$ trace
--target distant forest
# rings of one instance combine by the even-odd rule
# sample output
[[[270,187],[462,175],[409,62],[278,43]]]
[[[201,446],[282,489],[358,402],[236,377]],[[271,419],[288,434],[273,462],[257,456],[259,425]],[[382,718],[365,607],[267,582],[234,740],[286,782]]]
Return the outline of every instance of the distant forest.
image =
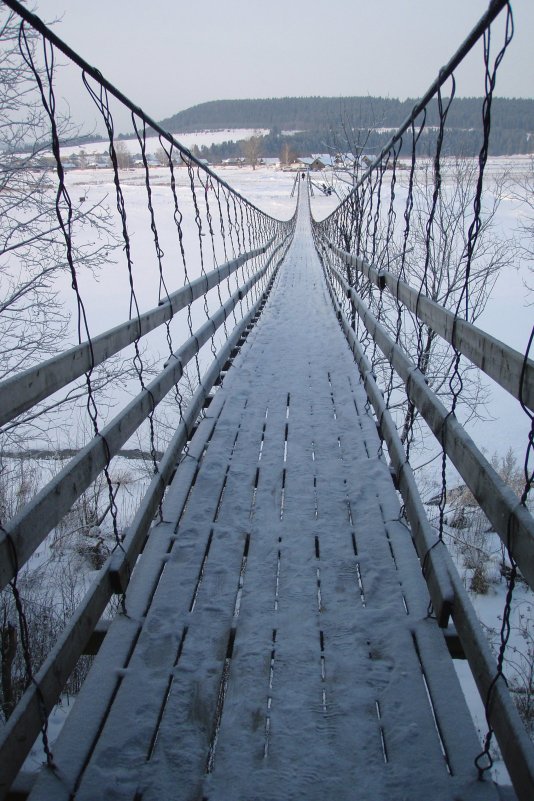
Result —
[[[410,113],[416,101],[369,97],[308,97],[304,98],[255,99],[211,101],[194,106],[161,121],[162,128],[176,134],[208,130],[240,129],[267,129],[270,133],[261,140],[261,156],[278,157],[285,144],[298,156],[309,155],[313,152],[327,152],[333,149],[347,151],[363,146],[366,152],[376,152],[389,140],[390,132],[382,129],[397,129]],[[514,99],[494,98],[492,108],[492,125],[490,153],[494,155],[522,154],[534,151],[534,99]],[[446,148],[449,154],[471,156],[479,152],[482,132],[482,98],[456,98],[451,105],[447,118]],[[201,156],[215,162],[242,154],[242,143],[226,142],[220,145],[200,148]],[[420,142],[421,148],[431,152],[435,138],[433,128],[439,124],[437,100],[429,104],[426,122],[427,129]],[[299,133],[288,136],[290,131]],[[408,141],[404,150],[408,153]]]
[[[191,107],[164,120],[159,124],[171,132],[190,132],[231,128],[255,128],[289,130],[313,130],[326,129],[344,122],[360,128],[398,128],[406,118],[417,101],[413,99],[401,100],[372,97],[306,97],[288,98],[229,100],[210,101]],[[534,99],[510,99],[494,98],[492,111],[495,127],[534,132]],[[447,120],[448,127],[463,129],[481,128],[482,98],[458,98],[453,101]],[[437,101],[431,101],[427,117],[427,125],[434,126],[439,123]]]

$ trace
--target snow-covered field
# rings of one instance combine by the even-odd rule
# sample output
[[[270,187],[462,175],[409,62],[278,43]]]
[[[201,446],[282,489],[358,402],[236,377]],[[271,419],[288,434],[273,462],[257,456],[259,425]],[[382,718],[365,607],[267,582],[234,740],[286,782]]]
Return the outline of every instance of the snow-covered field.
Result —
[[[247,139],[254,135],[266,135],[269,131],[262,129],[224,129],[217,131],[203,131],[192,133],[175,133],[175,139],[190,151],[195,145],[199,147],[220,144],[227,141],[237,141]],[[95,142],[87,142],[82,148],[77,145],[63,148],[62,152],[66,158],[83,150],[87,156],[96,154],[107,153],[107,144],[105,140]],[[147,136],[146,143],[146,154],[154,154],[162,145],[157,136]],[[136,138],[123,140],[132,155],[140,152],[140,145]]]

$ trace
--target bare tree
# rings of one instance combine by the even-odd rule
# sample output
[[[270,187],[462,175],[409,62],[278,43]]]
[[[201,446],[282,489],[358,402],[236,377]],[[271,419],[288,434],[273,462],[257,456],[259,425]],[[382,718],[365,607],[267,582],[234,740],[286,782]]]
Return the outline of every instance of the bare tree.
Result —
[[[341,200],[345,199],[357,184],[365,170],[371,162],[366,151],[370,138],[380,123],[373,114],[370,121],[367,114],[364,119],[361,109],[344,108],[336,126],[331,128],[326,144],[327,151],[331,154],[333,164],[329,186],[330,190]]]
[[[155,154],[155,158],[157,159],[159,166],[168,166],[169,162],[169,157],[167,153],[164,148],[161,146],[156,149]]]
[[[82,324],[72,326],[64,302],[71,283],[88,272],[96,277],[100,268],[108,263],[118,243],[104,196],[92,203],[78,194],[57,193],[60,180],[52,152],[50,120],[37,89],[33,65],[47,88],[47,76],[39,67],[39,36],[28,26],[22,40],[24,57],[19,50],[19,20],[2,5],[0,17],[0,381],[41,362],[90,333]],[[80,567],[81,558],[93,569],[101,565],[133,510],[117,519],[115,497],[120,505],[130,479],[114,467],[109,479],[101,477],[82,495],[66,522],[68,530],[55,529],[44,544],[39,559],[20,568],[14,585],[0,593],[0,651],[1,669],[0,708],[6,718],[29,682],[29,672],[37,670],[83,592],[88,570]],[[70,444],[76,442],[81,429],[71,419],[66,427],[66,409],[87,404],[87,387],[84,377],[0,428],[0,525],[14,516],[51,477],[42,463],[33,458],[19,458],[37,444],[53,451],[54,427],[66,429]],[[107,387],[120,391],[131,375],[139,375],[132,362],[113,357],[91,372],[91,390],[100,410],[111,401]],[[79,133],[57,103],[55,118],[59,140],[62,146]],[[143,357],[144,376],[149,375],[153,366]],[[65,536],[60,549],[52,547],[60,534]],[[117,153],[128,149],[120,142]],[[82,299],[76,293],[74,309]],[[70,236],[64,234],[65,219]],[[91,424],[88,436],[95,434]]]
[[[255,171],[261,152],[261,137],[257,136],[253,136],[244,141],[242,146],[243,154],[248,162]]]
[[[69,321],[60,293],[70,279],[70,268],[66,254],[65,241],[56,209],[57,184],[54,175],[55,162],[51,153],[50,122],[37,94],[34,75],[26,59],[22,57],[18,47],[19,25],[13,14],[4,9],[0,14],[0,93],[3,101],[0,108],[0,380],[40,362],[68,343]],[[93,204],[87,203],[85,196],[71,198],[69,213],[73,232],[83,231],[83,236],[72,238],[72,262],[78,271],[96,271],[108,260],[116,242],[102,198]],[[22,421],[29,422],[44,435],[51,424],[43,421],[42,412],[82,397],[85,389],[80,385],[3,428],[0,447],[12,440]],[[56,116],[60,140],[65,141],[80,132],[59,112]],[[37,35],[27,28],[24,41],[29,53],[36,61]],[[116,363],[103,368],[102,379],[95,375],[95,389],[109,380],[110,370],[116,370]]]
[[[534,274],[534,155],[530,159],[527,171],[518,175],[511,173],[508,178],[507,187],[510,197],[520,203],[518,223],[519,247],[519,255],[529,266],[529,272]],[[529,281],[525,280],[525,285],[530,294],[534,291],[534,277]]]
[[[468,250],[478,169],[474,160],[450,159],[442,162],[443,182],[437,197],[432,227],[429,232],[428,223],[434,199],[434,175],[430,165],[416,173],[414,184],[414,205],[412,213],[410,234],[406,244],[405,258],[401,259],[402,241],[397,241],[395,255],[385,248],[387,237],[376,241],[375,260],[378,265],[397,274],[428,297],[445,308],[464,315],[466,283],[469,297],[467,319],[473,324],[483,312],[499,273],[511,265],[514,257],[514,244],[500,240],[496,234],[496,216],[501,202],[503,177],[497,180],[491,192],[486,190],[477,238],[472,249],[468,272]],[[417,365],[436,394],[446,399],[452,395],[451,379],[456,361],[455,352],[428,325],[419,323],[413,314],[404,312],[398,340]],[[469,417],[482,417],[484,397],[478,370],[463,362],[460,366],[460,379],[463,385],[460,402]],[[401,437],[403,442],[411,439],[413,424],[419,415],[412,403],[404,407]],[[385,319],[391,331],[397,335],[399,309],[391,300]]]
[[[285,166],[288,166],[296,162],[297,155],[293,147],[289,143],[285,142],[282,146],[280,157],[280,163]]]
[[[132,157],[127,145],[124,140],[118,140],[115,144],[115,150],[119,169],[129,169],[132,165]]]

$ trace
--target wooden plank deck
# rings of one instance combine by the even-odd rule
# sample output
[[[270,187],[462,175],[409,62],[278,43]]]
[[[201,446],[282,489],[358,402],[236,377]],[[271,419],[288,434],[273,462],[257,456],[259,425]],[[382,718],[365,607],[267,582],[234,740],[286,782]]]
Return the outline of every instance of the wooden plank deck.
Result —
[[[58,772],[43,771],[30,799],[225,801],[346,801],[490,800],[498,797],[490,781],[478,782],[473,761],[480,749],[441,631],[427,614],[428,596],[409,531],[399,519],[399,505],[350,351],[334,315],[310,234],[307,198],[302,196],[295,239],[265,309],[216,395],[166,496],[163,523],[155,526],[127,592],[126,612],[113,623],[54,751]]]

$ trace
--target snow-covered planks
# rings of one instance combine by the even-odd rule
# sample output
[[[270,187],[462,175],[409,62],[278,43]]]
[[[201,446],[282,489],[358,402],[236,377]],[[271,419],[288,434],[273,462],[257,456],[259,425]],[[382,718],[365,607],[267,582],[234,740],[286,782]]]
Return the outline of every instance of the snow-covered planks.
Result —
[[[477,782],[473,759],[480,750],[437,622],[427,616],[428,596],[408,529],[400,522],[397,499],[348,346],[336,322],[309,234],[306,201],[302,199],[296,239],[263,313],[215,398],[223,407],[186,504],[174,502],[184,461],[168,494],[165,519],[173,534],[158,585],[142,617],[142,629],[74,799],[206,799],[210,801],[310,799],[492,799],[492,785]],[[127,596],[127,610],[144,584],[143,556]],[[120,632],[121,620],[110,630],[108,649]],[[58,798],[36,792],[34,798]]]

